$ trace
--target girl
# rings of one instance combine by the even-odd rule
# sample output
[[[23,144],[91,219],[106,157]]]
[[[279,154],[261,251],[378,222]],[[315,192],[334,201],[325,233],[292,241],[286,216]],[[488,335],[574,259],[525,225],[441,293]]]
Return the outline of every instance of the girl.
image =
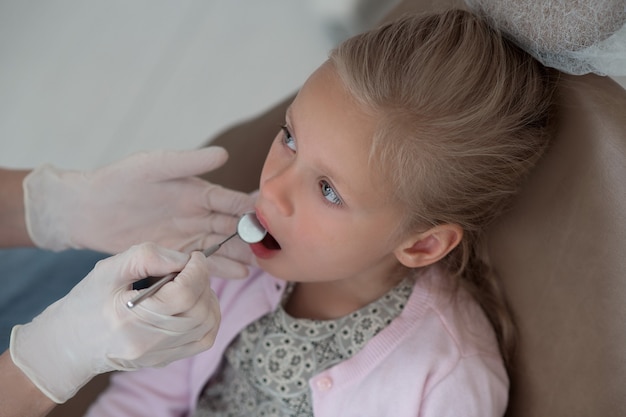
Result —
[[[245,281],[212,280],[222,308],[222,323],[213,348],[206,352],[163,368],[116,375],[110,388],[90,410],[89,416],[249,416],[253,415],[380,416],[501,416],[505,411],[508,387],[505,364],[513,346],[514,330],[497,282],[484,261],[480,233],[506,205],[547,146],[552,86],[551,73],[469,12],[454,10],[405,18],[343,42],[307,81],[287,111],[285,122],[270,149],[261,175],[256,214],[269,233],[264,241],[251,247],[260,266]]]

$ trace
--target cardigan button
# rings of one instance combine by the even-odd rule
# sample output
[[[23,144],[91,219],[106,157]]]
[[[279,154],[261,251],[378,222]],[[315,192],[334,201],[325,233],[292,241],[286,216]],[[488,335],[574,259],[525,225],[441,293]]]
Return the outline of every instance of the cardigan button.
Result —
[[[333,384],[332,379],[329,377],[322,377],[317,380],[316,384],[317,388],[321,391],[327,391],[331,389]]]

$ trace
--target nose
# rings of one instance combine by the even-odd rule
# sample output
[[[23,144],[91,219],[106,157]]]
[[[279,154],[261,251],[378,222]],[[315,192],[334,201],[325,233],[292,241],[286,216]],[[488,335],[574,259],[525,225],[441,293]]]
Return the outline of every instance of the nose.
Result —
[[[275,171],[269,176],[265,177],[260,186],[260,193],[263,199],[275,207],[275,208],[282,216],[289,216],[293,214],[294,210],[294,203],[293,199],[294,193],[295,175],[293,165],[286,165]]]

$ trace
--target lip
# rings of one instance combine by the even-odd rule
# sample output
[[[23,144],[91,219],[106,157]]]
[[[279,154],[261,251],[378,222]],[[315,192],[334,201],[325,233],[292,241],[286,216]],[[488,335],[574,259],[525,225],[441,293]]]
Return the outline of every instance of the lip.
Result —
[[[253,253],[257,258],[262,259],[268,259],[273,257],[278,254],[279,250],[272,250],[267,248],[260,242],[258,243],[250,244],[250,247]]]
[[[270,228],[269,228],[266,220],[265,219],[259,208],[255,208],[255,214],[259,222],[267,232],[267,233],[272,234]]]
[[[262,242],[257,242],[259,243],[250,244],[250,247],[253,253],[257,258],[264,259],[268,259],[273,257],[278,254],[279,250],[268,249]],[[259,208],[255,208],[255,213],[257,218],[259,222],[267,232],[268,234],[272,235],[271,231],[265,218]]]

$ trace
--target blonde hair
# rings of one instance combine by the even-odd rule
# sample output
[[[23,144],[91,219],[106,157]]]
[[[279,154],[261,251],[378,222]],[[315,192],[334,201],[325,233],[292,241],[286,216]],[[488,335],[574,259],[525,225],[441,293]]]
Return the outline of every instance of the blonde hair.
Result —
[[[458,224],[465,230],[461,243],[443,261],[476,298],[494,327],[505,362],[509,363],[515,343],[515,327],[496,277],[488,266],[482,241],[485,227],[505,209],[548,144],[554,74],[518,48],[480,18],[464,10],[449,10],[442,12],[407,16],[369,32],[350,38],[330,53],[330,59],[348,90],[359,103],[379,120],[371,151],[371,159],[382,174],[392,182],[391,195],[406,208],[408,215],[402,230],[415,230],[440,224]]]

